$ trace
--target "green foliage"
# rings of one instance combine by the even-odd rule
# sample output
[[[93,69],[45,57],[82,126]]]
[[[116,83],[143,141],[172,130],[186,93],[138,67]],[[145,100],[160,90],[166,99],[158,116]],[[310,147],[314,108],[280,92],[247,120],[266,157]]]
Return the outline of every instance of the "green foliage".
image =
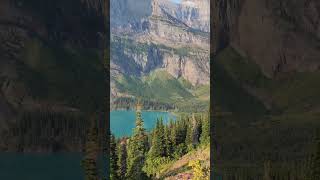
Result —
[[[201,132],[200,141],[202,144],[206,144],[210,143],[210,117],[209,119],[210,115],[209,112],[201,117],[204,117],[200,120],[202,120],[201,129],[202,129]]]
[[[168,164],[170,162],[170,158],[166,157],[150,157],[148,153],[147,159],[145,165],[143,169],[147,174],[149,177],[153,177],[158,175],[161,172],[162,166]]]
[[[165,150],[165,154],[167,157],[171,157],[174,150],[174,148],[172,140],[170,136],[171,136],[171,131],[169,126],[165,126],[164,129],[164,138]]]
[[[135,97],[139,97],[143,96],[144,98],[156,101],[161,103],[173,103],[177,101],[180,101],[184,99],[192,99],[196,98],[187,90],[187,88],[176,79],[169,74],[164,71],[156,71],[151,73],[147,76],[141,79],[136,77],[123,75],[124,76],[119,76],[116,80],[116,85],[120,92],[134,95]]]
[[[237,51],[230,47],[229,47],[219,53],[213,63],[214,70],[213,71],[215,79],[213,85],[216,99],[216,103],[228,109],[228,111],[237,112],[264,113],[267,111],[259,99],[249,93],[242,87],[246,86],[254,90],[256,95],[272,97],[271,112],[285,112],[290,113],[305,112],[305,107],[315,107],[319,106],[320,98],[319,94],[320,86],[317,82],[320,77],[320,71],[306,72],[288,72],[280,73],[272,79],[266,77],[258,65],[251,60],[240,55]],[[236,104],[234,104],[230,101],[237,102],[241,102],[241,108]]]
[[[233,69],[237,69],[239,68],[235,65],[227,63],[231,60],[231,62],[239,60],[241,57],[231,48],[224,51],[217,55],[216,59],[212,63],[214,68],[213,71],[213,83],[211,83],[213,90],[214,94],[211,95],[215,97],[214,103],[225,111],[230,112],[242,114],[246,113],[252,115],[263,114],[267,111],[262,102],[245,90],[242,84],[242,79],[247,79],[242,77],[241,72],[233,72]],[[251,74],[245,70],[242,70],[247,74]],[[241,78],[237,76],[241,74]],[[236,103],[240,101],[242,103]]]
[[[187,153],[187,148],[185,144],[186,143],[179,143],[181,144],[177,145],[174,151],[174,158],[177,159],[181,157],[185,154]]]
[[[119,167],[117,163],[118,161],[118,159],[117,152],[118,154],[116,141],[114,135],[111,135],[110,140],[109,146],[110,148],[110,157],[109,155],[110,163],[110,180],[118,180],[121,178],[118,175],[118,167]]]
[[[23,54],[25,58],[24,64],[19,67],[19,75],[25,83],[31,94],[34,98],[44,100],[64,103],[70,106],[82,109],[84,111],[92,112],[104,107],[104,98],[106,86],[103,61],[100,58],[97,50],[91,49],[76,49],[61,47],[50,46],[45,44],[38,40],[31,40],[26,42],[25,48]]]
[[[121,139],[118,146],[117,167],[116,167],[118,174],[116,175],[122,179],[128,179],[135,180],[155,178],[159,178],[162,172],[169,164],[185,155],[187,153],[195,148],[201,146],[194,140],[197,139],[198,141],[202,133],[202,118],[204,115],[200,114],[191,116],[189,115],[182,115],[181,118],[175,121],[170,120],[169,124],[164,124],[162,118],[158,119],[155,127],[148,136],[145,131],[140,111],[137,111],[136,120],[136,125],[133,130],[133,134],[128,141]],[[111,167],[114,166],[112,158],[111,160]],[[188,149],[188,145],[193,148]],[[114,148],[110,148],[115,152]],[[127,148],[125,148],[127,142]]]
[[[99,179],[97,165],[98,144],[97,139],[98,141],[98,133],[96,125],[96,120],[94,117],[92,120],[91,118],[91,123],[89,128],[87,132],[87,134],[85,146],[85,156],[81,163],[85,173],[85,180],[97,180]]]
[[[145,160],[145,155],[147,151],[148,145],[148,141],[147,136],[145,132],[145,130],[143,126],[143,120],[141,116],[141,112],[137,112],[136,115],[136,126],[133,131],[133,136],[129,139],[128,146],[127,170],[127,174],[126,175],[127,179],[131,179],[133,180],[135,179],[140,180],[146,179],[146,175],[142,170]]]
[[[152,145],[150,149],[150,155],[154,157],[162,157],[166,155],[166,151],[165,136],[164,127],[162,118],[159,120],[158,118],[156,125],[156,126],[152,134]]]
[[[188,151],[191,151],[193,148],[193,123],[191,119],[188,119],[187,124],[187,130],[186,134],[185,143],[187,146]]]
[[[314,156],[312,164],[311,176],[311,180],[316,180],[320,179],[320,142],[318,139],[317,146],[315,156]]]
[[[210,177],[209,172],[210,174],[209,169],[207,169],[203,167],[202,166],[200,160],[194,160],[190,161],[188,165],[191,167],[192,167],[193,175],[192,180],[209,180],[209,175]]]
[[[118,169],[118,175],[120,179],[125,179],[126,174],[127,170],[127,153],[126,142],[121,142],[121,140],[118,146],[118,163],[117,161]]]

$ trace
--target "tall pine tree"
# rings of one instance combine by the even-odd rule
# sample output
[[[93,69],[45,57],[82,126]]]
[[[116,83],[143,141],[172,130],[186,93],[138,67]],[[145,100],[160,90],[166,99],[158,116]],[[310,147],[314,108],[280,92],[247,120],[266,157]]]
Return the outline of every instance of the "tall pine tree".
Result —
[[[201,126],[202,129],[201,134],[200,141],[202,144],[206,144],[210,143],[210,120],[209,115],[211,114],[207,113],[207,115],[204,115],[202,119],[202,126],[201,124],[202,128]]]
[[[85,146],[85,156],[81,163],[82,167],[84,168],[85,174],[85,180],[97,180],[99,179],[98,174],[97,163],[98,145],[98,132],[96,119],[96,115],[93,115],[92,119],[91,119],[89,128],[87,132]]]
[[[165,156],[165,152],[166,148],[165,146],[164,131],[164,127],[162,119],[157,119],[156,127],[155,128],[152,134],[152,146],[151,146],[149,154],[154,157],[161,157]]]
[[[144,173],[142,169],[144,165],[145,159],[145,155],[148,148],[148,140],[144,127],[144,123],[141,114],[141,105],[138,101],[137,107],[136,118],[136,124],[132,137],[129,139],[128,144],[128,153],[127,166],[127,170],[126,179],[133,180],[143,180],[147,178],[146,174]]]
[[[171,133],[170,126],[165,126],[164,131],[164,135],[165,151],[165,156],[167,157],[171,157],[173,154],[173,144],[171,140],[171,136],[170,138]]]
[[[116,140],[113,134],[112,136],[111,134],[110,139],[110,180],[119,180],[118,171],[118,163],[117,165],[118,160],[117,153],[118,155],[117,150],[117,145]]]
[[[127,139],[125,137],[124,139],[120,140],[118,147],[118,163],[117,161],[118,167],[118,175],[120,179],[125,179],[126,174],[127,170],[127,147],[126,143]]]
[[[319,180],[320,178],[320,141],[318,138],[317,140],[317,145],[316,152],[313,158],[312,164],[311,177],[310,179],[313,180]]]

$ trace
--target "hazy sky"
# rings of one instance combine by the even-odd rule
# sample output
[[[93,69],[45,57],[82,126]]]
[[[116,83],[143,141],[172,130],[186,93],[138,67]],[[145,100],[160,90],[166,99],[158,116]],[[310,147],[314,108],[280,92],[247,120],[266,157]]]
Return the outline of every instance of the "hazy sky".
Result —
[[[180,0],[170,0],[176,3],[180,3],[182,1]]]

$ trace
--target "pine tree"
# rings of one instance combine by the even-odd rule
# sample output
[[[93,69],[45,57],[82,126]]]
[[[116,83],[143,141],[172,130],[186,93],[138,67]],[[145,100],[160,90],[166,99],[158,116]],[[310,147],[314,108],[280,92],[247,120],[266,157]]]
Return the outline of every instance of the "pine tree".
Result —
[[[177,138],[176,140],[177,134],[176,122],[173,122],[171,119],[170,121],[170,130],[171,128],[170,133],[170,140],[172,144],[172,149],[174,150],[177,144]]]
[[[119,168],[118,169],[118,175],[120,179],[125,179],[125,177],[127,170],[127,150],[126,139],[121,139],[123,140],[120,140],[118,147],[118,163],[117,163]]]
[[[198,117],[197,119],[193,113],[191,122],[192,126],[192,144],[194,147],[199,144],[199,142],[201,131],[201,120],[198,119]]]
[[[95,116],[90,120],[91,124],[89,129],[87,133],[87,137],[85,145],[85,156],[81,163],[82,167],[84,168],[85,174],[85,180],[98,180],[97,158],[98,150],[98,142],[97,144],[98,137],[98,133]]]
[[[150,152],[151,156],[156,157],[161,157],[165,156],[165,151],[166,149],[165,144],[164,127],[162,119],[157,119],[156,127],[155,128],[152,134],[152,145],[150,149]]]
[[[144,123],[141,114],[141,108],[137,108],[136,117],[136,124],[132,137],[129,139],[128,144],[128,150],[127,169],[127,173],[126,175],[127,179],[132,180],[143,180],[147,178],[146,174],[142,171],[142,169],[144,165],[145,159],[145,155],[148,147],[148,141],[146,133],[145,134]]]
[[[178,145],[182,143],[185,143],[187,131],[187,125],[186,121],[188,121],[188,119],[186,118],[181,118],[181,119],[177,121],[176,128],[176,145]]]
[[[263,180],[271,180],[271,162],[270,161],[266,161],[265,163],[264,161],[264,173]]]
[[[172,156],[173,152],[173,146],[170,135],[171,135],[171,132],[168,126],[165,126],[164,133],[165,150],[165,156],[168,157]]]
[[[317,145],[317,149],[312,162],[312,169],[311,176],[311,180],[319,180],[320,178],[320,142],[318,139]]]
[[[117,180],[119,179],[118,172],[118,166],[117,161],[118,163],[117,150],[117,146],[116,141],[114,135],[111,135],[110,138],[110,180]]]
[[[202,129],[201,134],[200,141],[202,144],[206,144],[210,143],[210,123],[209,114],[208,116],[204,116],[202,120],[202,127],[201,127]]]
[[[187,147],[187,150],[190,151],[194,148],[193,143],[193,124],[192,120],[187,121],[189,122],[187,126],[187,130],[186,134],[185,143]]]

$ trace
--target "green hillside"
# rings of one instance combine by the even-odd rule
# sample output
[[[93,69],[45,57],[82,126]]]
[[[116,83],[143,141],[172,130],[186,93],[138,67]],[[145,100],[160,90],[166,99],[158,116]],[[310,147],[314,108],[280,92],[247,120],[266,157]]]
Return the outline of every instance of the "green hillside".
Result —
[[[58,47],[47,45],[38,40],[31,40],[27,42],[26,47],[23,53],[24,61],[19,66],[22,79],[34,98],[45,101],[59,102],[69,106],[86,109],[96,107],[103,107],[103,100],[101,97],[105,96],[105,92],[106,85],[104,79],[103,63],[99,57],[97,50],[85,49],[79,49],[63,47]]]
[[[136,97],[142,97],[147,100],[149,100],[166,103],[172,103],[178,106],[179,109],[183,110],[187,110],[188,108],[197,107],[197,104],[199,110],[206,107],[209,101],[209,86],[194,87],[187,81],[182,78],[177,79],[172,76],[163,70],[156,70],[147,75],[140,78],[132,76],[121,75],[116,78],[116,85],[119,92],[135,96]]]
[[[232,169],[232,175],[243,177],[249,176],[262,178],[265,172],[264,166],[266,162],[271,161],[271,167],[270,174],[277,176],[284,176],[288,175],[304,179],[309,168],[308,159],[315,150],[315,137],[317,129],[320,125],[318,120],[320,103],[319,96],[320,85],[316,83],[320,80],[320,72],[291,72],[279,74],[277,77],[271,78],[266,77],[260,70],[258,65],[254,64],[250,59],[242,57],[237,51],[231,48],[226,48],[215,57],[213,73],[214,81],[212,85],[214,92],[213,96],[216,104],[215,108],[221,111],[231,112],[231,114],[221,115],[215,117],[216,134],[216,140],[220,148],[223,147],[224,151],[218,150],[216,158],[218,166],[215,170],[217,173],[222,175],[226,173],[226,169]],[[291,171],[295,168],[302,170],[300,171]]]
[[[263,101],[259,96],[269,100],[269,102],[264,102],[270,104],[271,110],[285,112],[300,112],[311,111],[320,107],[320,93],[319,95],[320,85],[317,83],[320,78],[320,71],[310,72],[296,72],[284,73],[273,79],[266,77],[261,71],[257,65],[253,63],[250,59],[244,58],[232,48],[228,48],[217,55],[217,57],[214,63],[216,73],[213,75],[216,76],[217,100],[221,97],[218,93],[228,93],[233,94],[231,100],[237,97],[242,93],[241,97],[242,97],[246,100],[241,100],[241,106],[248,101],[252,101],[251,106],[244,106],[252,110],[256,111],[258,107],[262,109],[261,105],[257,105]],[[244,87],[249,87],[255,91],[255,95],[246,91]],[[224,99],[223,103],[227,103]],[[227,92],[222,91],[227,89]],[[221,96],[225,97],[226,95]]]
[[[194,160],[199,160],[201,167],[204,172],[210,168],[210,145],[206,145],[190,152],[189,153],[174,161],[167,163],[169,164],[163,165],[159,179],[172,180],[178,179],[184,177],[192,177],[194,173],[194,169],[190,166],[190,163]]]

